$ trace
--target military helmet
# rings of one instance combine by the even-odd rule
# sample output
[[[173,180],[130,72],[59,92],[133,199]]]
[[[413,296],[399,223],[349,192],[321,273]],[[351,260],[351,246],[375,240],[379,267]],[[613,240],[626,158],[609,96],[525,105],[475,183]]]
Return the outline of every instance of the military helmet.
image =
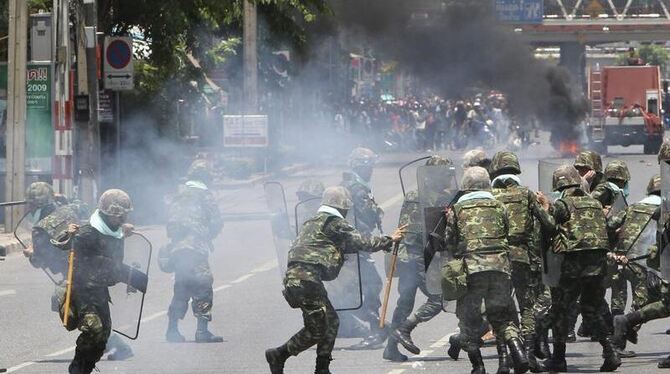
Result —
[[[133,206],[130,197],[125,191],[118,189],[109,189],[102,194],[98,202],[98,209],[104,214],[108,216],[119,217],[127,214],[133,210]]]
[[[660,174],[656,174],[651,178],[647,187],[647,194],[658,193],[662,192],[661,191],[662,181],[661,176]]]
[[[25,196],[26,202],[38,208],[41,208],[48,205],[54,201],[54,193],[53,189],[51,185],[45,182],[34,182],[27,188]]]
[[[603,173],[603,164],[601,155],[599,153],[592,151],[587,151],[587,153],[591,156],[594,167],[593,171],[594,170],[598,173]]]
[[[620,160],[614,160],[607,165],[605,169],[605,177],[607,180],[614,179],[621,180],[627,182],[630,180],[631,176],[627,166],[625,162]]]
[[[661,161],[670,161],[670,139],[665,139],[662,144],[659,151],[658,155],[658,159],[659,165]]]
[[[582,151],[577,155],[574,163],[574,167],[577,168],[584,168],[595,171],[595,166],[593,158],[591,156],[590,151]]]
[[[211,173],[208,166],[206,161],[202,159],[196,159],[191,165],[188,170],[187,174],[187,178],[191,180],[203,181],[204,182],[211,180]]]
[[[491,160],[487,157],[485,152],[480,149],[474,149],[466,152],[463,156],[463,169],[470,168],[474,166],[480,166],[486,168],[491,164]]]
[[[473,166],[466,169],[463,176],[461,183],[461,190],[466,191],[470,191],[491,190],[490,179],[489,174],[485,168],[477,166]]]
[[[303,181],[296,192],[296,194],[304,194],[308,195],[312,197],[322,197],[325,188],[322,182],[318,180],[314,179],[308,179]]]
[[[448,159],[444,157],[437,155],[433,155],[427,160],[426,165],[427,166],[447,166],[452,165],[452,162]]]
[[[565,164],[560,166],[554,171],[552,181],[552,187],[554,191],[558,191],[570,187],[576,187],[581,186],[582,181],[579,173],[573,165]]]
[[[345,188],[341,186],[333,186],[325,189],[322,199],[322,205],[324,205],[339,209],[347,210],[352,208],[353,204],[349,191]]]
[[[521,171],[518,157],[515,153],[508,151],[500,151],[495,154],[492,160],[489,170],[493,173],[497,173],[505,169],[509,171],[514,174],[521,174]]]
[[[378,157],[372,150],[365,148],[355,148],[351,153],[349,157],[349,164],[351,168],[354,168],[364,166],[373,166],[376,162]]]

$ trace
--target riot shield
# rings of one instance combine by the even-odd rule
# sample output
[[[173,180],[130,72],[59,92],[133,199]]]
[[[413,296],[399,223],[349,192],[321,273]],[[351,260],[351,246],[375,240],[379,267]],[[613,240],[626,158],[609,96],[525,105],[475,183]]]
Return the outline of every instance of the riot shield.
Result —
[[[656,221],[650,218],[625,253],[629,260],[633,260],[641,264],[646,264],[646,259],[650,252],[650,248],[656,244],[657,237],[658,225]]]
[[[661,271],[665,280],[670,280],[670,244],[666,238],[669,223],[668,222],[668,215],[670,215],[670,164],[664,161],[660,162],[661,168],[661,176],[662,180],[661,193],[662,198],[661,213],[659,221],[659,230],[663,230],[661,237],[662,238],[661,242],[660,255]]]
[[[338,276],[335,280],[328,282],[323,282],[328,293],[329,298],[336,311],[348,311],[360,309],[363,303],[362,294],[362,285],[361,278],[360,261],[358,253],[352,254],[344,254],[344,263]]]
[[[22,247],[25,249],[32,247],[32,231],[34,224],[32,221],[32,214],[28,211],[20,220],[17,225],[13,232],[14,236]],[[49,278],[51,282],[58,285],[61,281],[58,280],[59,276],[54,273],[50,267],[46,266],[39,267],[44,271],[45,275]]]
[[[278,261],[278,265],[281,278],[285,274],[287,266],[288,254],[292,241],[295,237],[293,230],[291,229],[284,189],[280,183],[276,182],[268,182],[264,184],[265,197],[270,215],[270,222]]]
[[[133,340],[138,338],[142,315],[145,295],[147,291],[149,267],[152,253],[152,245],[144,236],[138,233],[134,234],[124,239],[123,263],[120,276],[120,282],[109,288],[111,302],[110,307],[113,330],[119,334]]]
[[[295,231],[297,237],[304,223],[309,219],[316,215],[321,203],[321,198],[316,197],[297,203],[294,209],[295,219]]]
[[[421,221],[424,227],[423,244],[426,255],[426,285],[429,293],[437,295],[441,294],[441,274],[444,252],[440,251],[442,236],[446,227],[446,223],[444,211],[453,201],[458,192],[457,172],[455,166],[422,166],[417,169],[417,182]]]
[[[538,164],[538,190],[546,195],[551,201],[555,201],[559,196],[553,190],[553,172],[563,163],[559,160],[552,159],[554,160],[540,160]]]
[[[609,210],[607,217],[608,219],[612,217],[620,212],[624,210],[628,207],[628,204],[625,197],[623,193],[618,193],[617,192],[616,197]]]
[[[415,180],[416,172],[415,168],[423,161],[431,158],[431,156],[427,156],[412,161],[402,166],[399,170],[399,177],[403,196],[406,196],[413,186],[406,184]]]

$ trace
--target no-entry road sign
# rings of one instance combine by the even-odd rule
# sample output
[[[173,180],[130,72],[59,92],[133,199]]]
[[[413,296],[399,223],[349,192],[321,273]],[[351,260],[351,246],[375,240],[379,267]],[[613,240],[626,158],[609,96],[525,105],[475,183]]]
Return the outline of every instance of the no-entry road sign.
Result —
[[[106,89],[115,90],[132,90],[134,87],[134,81],[133,77],[134,73],[133,66],[132,39],[128,37],[109,37],[105,37],[104,50],[104,85]]]

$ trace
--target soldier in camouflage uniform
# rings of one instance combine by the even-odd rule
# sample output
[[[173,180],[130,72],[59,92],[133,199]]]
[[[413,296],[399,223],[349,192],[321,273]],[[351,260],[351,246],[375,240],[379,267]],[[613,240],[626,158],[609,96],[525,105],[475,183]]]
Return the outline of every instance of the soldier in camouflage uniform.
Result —
[[[358,148],[353,150],[349,157],[350,171],[343,173],[343,181],[341,185],[347,189],[352,196],[353,206],[353,213],[355,220],[355,228],[364,236],[370,237],[375,229],[382,231],[382,223],[383,211],[377,204],[372,193],[371,180],[377,156],[373,151],[365,148]],[[361,320],[369,324],[371,334],[359,343],[350,348],[354,349],[374,349],[381,348],[389,332],[379,329],[379,310],[381,306],[380,294],[383,288],[383,282],[375,266],[375,262],[369,253],[360,253],[360,261],[363,290],[363,307],[354,313],[345,312],[341,314],[353,314]]]
[[[491,161],[483,150],[475,149],[469,151],[464,154],[463,159],[462,168],[464,170],[470,167],[477,166],[487,169],[491,163]]]
[[[591,196],[601,202],[603,207],[612,206],[620,194],[624,195],[624,197],[628,197],[628,184],[630,180],[630,173],[625,162],[620,160],[613,160],[606,166],[604,176],[605,180],[596,186],[591,192]]]
[[[44,217],[35,223],[32,230],[32,246],[24,249],[24,253],[33,267],[45,269],[52,274],[66,277],[68,265],[68,251],[72,242],[66,239],[75,234],[80,223],[91,215],[87,205],[77,201],[70,202],[62,196],[57,204],[51,185],[44,182],[34,182],[27,188],[26,199],[31,210],[39,209],[39,215]],[[111,360],[124,360],[134,356],[131,347],[127,344],[116,334],[112,334],[108,340],[105,351],[110,353],[107,358]],[[57,300],[60,293],[64,291],[64,282],[60,281],[52,298],[52,310],[58,312],[59,308]]]
[[[317,344],[316,374],[330,374],[329,367],[339,324],[338,316],[329,298],[323,282],[335,280],[338,276],[344,262],[344,253],[355,253],[361,251],[375,252],[381,250],[390,251],[393,243],[402,240],[403,234],[402,228],[395,231],[392,236],[372,237],[362,235],[344,218],[353,204],[349,193],[344,187],[329,187],[324,193],[321,207],[316,215],[304,223],[299,235],[289,252],[288,267],[284,280],[284,296],[291,308],[300,308],[303,314],[304,328],[279,347],[266,350],[265,355],[273,374],[283,373],[284,363],[291,356],[295,356]]]
[[[111,330],[112,324],[109,307],[110,297],[108,288],[123,279],[128,279],[128,275],[123,270],[123,238],[132,232],[132,226],[125,223],[128,214],[133,209],[130,197],[124,191],[113,189],[104,192],[99,199],[98,208],[91,217],[88,224],[81,226],[74,237],[72,243],[75,258],[73,275],[72,300],[73,321],[81,332],[76,343],[75,355],[69,367],[69,374],[90,374],[104,352]]]
[[[475,374],[486,373],[480,349],[480,338],[482,334],[483,318],[481,307],[484,301],[486,311],[485,315],[493,327],[497,336],[507,344],[511,352],[515,373],[523,373],[528,370],[529,364],[520,336],[520,332],[514,321],[515,309],[511,294],[511,267],[507,237],[509,232],[509,219],[504,205],[495,199],[491,192],[489,172],[480,167],[472,167],[465,170],[461,188],[465,193],[447,213],[447,220],[445,234],[445,249],[456,259],[462,259],[467,276],[467,293],[458,300],[456,313],[459,320],[461,347],[467,352]]]
[[[593,151],[582,151],[577,156],[573,165],[579,172],[582,179],[582,189],[587,192],[591,192],[596,186],[600,184],[604,176],[601,156],[597,153]]]
[[[168,251],[167,261],[162,270],[175,273],[174,293],[168,312],[169,323],[165,338],[169,342],[184,342],[185,338],[178,331],[178,321],[184,318],[190,301],[193,313],[197,320],[197,328],[194,341],[201,343],[223,342],[223,338],[212,334],[208,329],[208,324],[212,318],[211,311],[213,303],[213,279],[208,260],[210,252],[214,250],[212,242],[222,230],[223,222],[214,196],[207,185],[211,180],[211,174],[204,160],[196,160],[189,169],[186,183],[179,187],[179,193],[169,202],[167,232],[171,242],[160,251]]]
[[[578,171],[571,165],[563,165],[553,173],[553,190],[560,193],[561,197],[550,208],[548,201],[543,201],[544,208],[550,211],[552,220],[548,221],[542,220],[543,230],[554,238],[550,249],[563,255],[559,286],[552,289],[552,308],[551,313],[553,325],[554,351],[552,357],[543,363],[549,371],[567,372],[567,366],[565,357],[566,341],[569,325],[568,310],[578,298],[581,302],[581,311],[585,318],[593,324],[593,336],[602,344],[604,361],[600,371],[614,371],[620,366],[621,361],[607,335],[608,327],[598,310],[604,302],[605,294],[603,279],[606,270],[608,242],[606,220],[601,204],[581,189],[581,178]]]
[[[655,216],[658,216],[657,212],[660,208],[661,200],[661,175],[655,175],[650,180],[647,189],[648,196],[639,202],[630,206],[626,209],[608,220],[608,229],[611,237],[616,243],[613,252],[615,256],[627,256],[627,252],[644,229],[647,222]],[[612,311],[622,311],[613,315],[622,315],[626,304],[627,282],[631,283],[633,300],[632,309],[637,310],[650,302],[647,286],[647,271],[643,266],[635,262],[631,262],[618,269],[618,276],[623,282],[623,288],[614,283],[612,289]],[[633,357],[635,352],[624,351],[626,341],[615,341],[620,357]]]
[[[535,194],[526,187],[522,186],[518,176],[521,172],[518,158],[514,153],[504,151],[498,153],[494,156],[490,167],[494,197],[506,207],[509,219],[509,231],[508,242],[510,250],[509,256],[511,263],[511,278],[521,316],[520,328],[528,354],[530,369],[535,372],[542,371],[541,364],[536,361],[533,350],[535,339],[535,314],[536,304],[545,291],[545,287],[542,281],[542,261],[539,248],[532,246],[536,243],[533,237],[535,229],[535,212],[541,211]],[[505,346],[499,342],[498,349],[500,355],[506,355]]]
[[[424,254],[424,239],[425,231],[432,229],[425,227],[417,190],[407,192],[400,214],[399,226],[407,225],[409,229],[407,234],[399,246],[397,268],[399,297],[392,317],[392,335],[383,354],[384,359],[399,362],[406,361],[407,357],[398,351],[398,343],[401,343],[409,351],[415,354],[419,354],[420,350],[413,342],[411,338],[411,332],[419,323],[428,322],[442,311],[442,306],[440,295],[430,294],[426,286],[426,278]],[[427,166],[451,165],[450,161],[439,156],[433,156],[426,162]],[[412,314],[418,289],[429,299]],[[435,191],[436,201],[442,191]]]

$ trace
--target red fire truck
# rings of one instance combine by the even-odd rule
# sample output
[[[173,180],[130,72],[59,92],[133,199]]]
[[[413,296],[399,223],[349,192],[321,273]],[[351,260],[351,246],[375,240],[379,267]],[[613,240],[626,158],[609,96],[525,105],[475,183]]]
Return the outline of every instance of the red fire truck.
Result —
[[[591,148],[603,154],[607,153],[607,147],[611,145],[620,145],[625,147],[638,144],[643,144],[645,154],[656,154],[660,148],[663,139],[662,112],[662,87],[660,70],[658,66],[609,66],[589,72],[588,91],[591,104],[591,115],[587,128],[587,132]]]

